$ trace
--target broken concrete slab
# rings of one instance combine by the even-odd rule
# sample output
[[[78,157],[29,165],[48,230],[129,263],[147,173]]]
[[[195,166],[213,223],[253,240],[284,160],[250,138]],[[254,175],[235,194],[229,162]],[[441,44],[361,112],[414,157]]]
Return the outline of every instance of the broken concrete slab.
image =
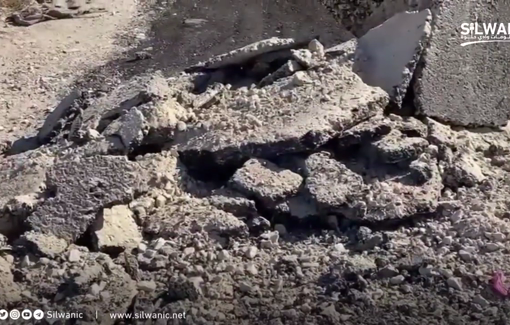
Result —
[[[307,160],[307,177],[305,183],[306,194],[316,204],[319,215],[338,214],[355,221],[379,222],[381,221],[398,220],[418,214],[432,213],[437,207],[443,184],[436,159],[425,153],[421,154],[417,159],[407,164],[407,167],[401,167],[393,170],[378,164],[373,165],[360,162],[352,163],[357,165],[346,164],[332,158],[326,153],[317,153],[310,156]],[[368,160],[366,152],[362,151],[358,154]],[[363,176],[357,174],[363,172]]]
[[[285,154],[311,151],[326,143],[336,135],[383,111],[388,102],[388,96],[382,89],[368,86],[347,66],[333,62],[328,68],[321,70],[320,78],[317,74],[306,75],[312,82],[296,87],[291,78],[286,78],[259,90],[252,90],[248,94],[242,89],[230,91],[221,105],[211,106],[201,120],[200,128],[181,133],[177,136],[175,142],[184,162],[188,161],[221,164],[230,163],[241,164],[245,158],[268,158]],[[205,129],[201,127],[206,124],[212,127]]]
[[[48,199],[33,212],[28,218],[28,223],[35,231],[54,235],[69,242],[73,242],[79,238],[96,219],[96,215],[101,209],[110,205],[131,201],[136,193],[141,172],[137,164],[128,161],[125,157],[103,156],[96,156],[61,162],[51,167],[47,174],[47,185],[54,193],[54,197]]]
[[[147,216],[144,226],[144,232],[157,234],[161,238],[183,238],[190,235],[190,231],[203,231],[207,233],[209,237],[217,242],[224,244],[226,236],[242,237],[248,235],[248,227],[244,222],[232,214],[218,209],[211,205],[206,199],[186,198],[182,198],[165,206],[152,215]]]
[[[229,182],[233,188],[249,197],[253,197],[267,204],[273,204],[296,194],[303,180],[301,176],[289,170],[283,169],[268,161],[260,159],[250,159],[239,169],[233,175]]]
[[[464,186],[471,187],[475,186],[480,183],[486,178],[483,173],[478,162],[470,156],[466,154],[460,154],[455,157],[452,162],[447,164],[443,174],[443,178],[445,185],[455,189]]]
[[[15,245],[20,245],[24,247],[34,254],[54,258],[64,252],[68,248],[69,244],[63,239],[58,238],[52,235],[44,234],[31,231],[23,234],[15,243]]]
[[[390,113],[389,117],[392,121],[395,129],[408,136],[409,137],[416,137],[427,138],[428,134],[428,128],[426,124],[419,120],[413,117],[401,117]]]
[[[213,105],[218,103],[219,97],[223,92],[227,90],[227,86],[220,83],[213,83],[207,90],[201,93],[194,98],[192,105],[195,109],[206,109]],[[209,83],[211,82],[209,79]]]
[[[362,177],[356,173],[352,171],[342,163],[332,158],[325,152],[310,155],[306,161],[307,177],[305,181],[305,188],[306,192],[316,203],[319,210],[324,214],[335,211],[340,207],[353,205],[365,188]]]
[[[45,143],[52,137],[52,133],[54,133],[58,127],[63,127],[61,120],[66,117],[71,109],[78,99],[82,98],[82,92],[78,90],[73,90],[65,97],[60,102],[54,110],[49,114],[40,130],[37,135],[38,143]]]
[[[288,77],[295,73],[295,72],[303,70],[303,68],[297,61],[293,60],[289,60],[283,65],[273,73],[263,78],[259,83],[258,87],[263,87],[271,84],[280,79]]]
[[[246,46],[221,55],[212,58],[206,62],[200,63],[191,68],[219,69],[231,65],[236,65],[241,64],[260,55],[281,50],[290,49],[296,46],[297,42],[291,38],[283,38],[274,37],[253,43]]]
[[[510,52],[507,47],[497,43],[472,44],[466,47],[460,44],[469,40],[462,40],[461,25],[465,23],[492,23],[505,22],[510,13],[510,8],[506,1],[497,1],[489,3],[482,1],[474,1],[471,6],[465,6],[465,2],[458,0],[443,3],[438,8],[438,14],[435,22],[434,35],[427,50],[423,57],[424,66],[418,77],[415,87],[415,103],[420,113],[447,123],[462,126],[504,126],[510,118],[510,99],[507,91],[510,87],[510,78],[506,77],[510,62]],[[476,20],[473,20],[473,10],[476,6]]]
[[[375,28],[391,18],[395,15],[404,12],[418,12],[423,10],[430,9],[434,15],[436,11],[438,2],[434,0],[385,0],[378,6],[374,7],[371,14],[363,20],[362,19],[353,32],[358,37],[364,36],[370,29]]]
[[[112,145],[112,151],[127,152],[134,144],[141,143],[143,138],[144,116],[137,107],[133,107],[121,117],[117,120],[113,121],[105,130],[103,134]],[[120,142],[114,141],[114,137],[120,139]],[[119,146],[116,145],[118,142]]]
[[[214,191],[207,198],[210,204],[219,209],[233,214],[234,215],[241,218],[250,218],[254,217],[258,215],[256,205],[254,201],[248,199],[239,193],[228,188],[223,188]]]
[[[353,38],[345,42],[338,44],[325,50],[325,57],[329,59],[334,59],[338,62],[346,62],[352,59],[354,59],[356,51],[358,47],[358,38]]]
[[[300,49],[296,50],[291,51],[293,59],[306,69],[308,69],[313,68],[313,67],[318,65],[318,62],[317,57],[314,56],[310,50],[306,49]]]
[[[381,115],[377,115],[347,130],[340,135],[337,140],[337,149],[339,151],[348,149],[354,146],[360,146],[377,140],[390,133],[392,129],[392,124],[390,120]]]
[[[395,130],[382,138],[382,139],[371,144],[374,154],[374,159],[383,163],[391,164],[406,163],[416,159],[419,155],[425,151],[429,144],[426,139],[418,137],[406,137],[399,131]]]
[[[431,157],[428,153],[424,153],[409,165],[410,174],[404,169],[401,175],[393,176],[383,173],[377,179],[373,179],[368,188],[364,200],[364,204],[357,206],[356,209],[346,209],[342,212],[346,217],[355,220],[362,220],[370,222],[377,222],[385,220],[397,220],[416,215],[421,214],[433,213],[438,206],[438,202],[443,186],[440,172],[435,158]]]
[[[428,130],[427,125],[415,118],[411,117],[403,117],[391,114],[388,117],[381,115],[374,116],[366,121],[359,124],[339,135],[336,142],[336,151],[340,153],[351,148],[363,146],[366,147],[388,135],[392,132],[396,135],[401,134],[400,137],[406,136],[411,137],[426,138],[428,134]],[[421,140],[415,140],[418,142],[424,142]],[[407,141],[416,141],[414,140],[404,140]]]
[[[358,40],[357,57],[353,69],[368,85],[379,87],[388,93],[398,106],[401,106],[422,53],[428,44],[431,33],[431,25],[432,15],[429,9],[418,12],[405,12],[397,14],[379,26],[370,30]]]
[[[161,83],[167,82],[156,78],[154,87],[155,91],[150,96],[146,90],[139,93],[133,99],[129,99],[121,104],[122,109],[118,108],[103,115],[97,128],[102,131],[101,136],[92,146],[110,153],[119,153],[124,154],[129,153],[138,146],[145,145],[158,145],[171,142],[173,138],[173,134],[181,128],[181,124],[185,126],[190,117],[186,109],[182,106],[174,99],[169,97]],[[127,102],[137,105],[130,108],[124,103]]]
[[[11,235],[15,233],[20,229],[26,218],[41,202],[47,193],[46,180],[46,172],[50,166],[54,163],[54,157],[39,151],[33,151],[18,155],[9,157],[2,161],[2,168],[0,168],[0,233],[7,235]]]
[[[448,146],[452,147],[455,146],[456,134],[448,125],[444,125],[430,118],[426,118],[426,122],[428,127],[428,133],[427,140],[431,143],[438,146]]]
[[[138,245],[143,239],[141,234],[135,221],[133,212],[125,205],[118,205],[108,209],[104,209],[102,214],[96,220],[92,228],[94,239],[94,244],[100,251],[107,252],[130,250],[138,246]]]
[[[125,114],[133,108],[150,102],[157,99],[167,98],[171,96],[171,90],[166,79],[158,72],[153,74],[146,74],[134,77],[126,82],[113,89],[108,95],[94,99],[88,107],[83,112],[80,120],[73,121],[72,128],[76,129],[79,134],[87,134],[88,130],[96,130],[101,133],[114,121]]]
[[[2,257],[0,257],[0,306],[5,307],[20,302],[22,298],[21,293],[21,289],[17,283],[15,282],[14,277],[11,271],[11,263],[10,263]]]

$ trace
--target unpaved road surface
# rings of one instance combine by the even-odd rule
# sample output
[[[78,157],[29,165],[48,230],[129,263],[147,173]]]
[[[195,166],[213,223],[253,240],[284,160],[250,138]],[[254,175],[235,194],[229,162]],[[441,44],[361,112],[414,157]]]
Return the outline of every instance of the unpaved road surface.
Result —
[[[47,22],[30,27],[3,27],[0,31],[3,46],[0,50],[2,77],[0,84],[0,141],[14,140],[32,133],[42,124],[42,120],[76,81],[92,79],[98,83],[115,83],[111,79],[120,75],[131,76],[151,69],[162,70],[170,74],[178,71],[191,64],[261,39],[273,36],[306,38],[316,35],[321,35],[326,44],[335,44],[350,38],[349,33],[312,0],[288,1],[233,1],[223,0],[212,3],[205,1],[179,1],[154,4],[149,14],[137,16],[137,5],[135,1],[125,0],[116,0],[106,3],[97,3],[109,9],[109,13],[90,19],[76,19]],[[124,60],[131,58],[131,52],[149,48],[154,57],[153,60],[125,64]],[[185,19],[203,19],[204,23],[184,24]]]
[[[127,30],[137,10],[137,2],[129,0],[115,0],[101,3],[99,0],[96,5],[108,8],[109,12],[96,18],[62,20],[41,23],[28,28],[7,26],[0,27],[0,67],[1,71],[0,90],[0,141],[12,140],[31,133],[39,127],[46,114],[68,90],[69,86],[83,73],[108,61],[113,53],[120,51],[116,39],[120,37],[119,32]]]

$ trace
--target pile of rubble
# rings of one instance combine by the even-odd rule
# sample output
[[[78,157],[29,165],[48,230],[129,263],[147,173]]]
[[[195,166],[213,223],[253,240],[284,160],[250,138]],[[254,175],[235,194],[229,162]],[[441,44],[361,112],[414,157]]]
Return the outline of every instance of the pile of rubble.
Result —
[[[414,324],[419,320],[431,324],[470,322],[481,324],[507,324],[510,306],[488,284],[494,271],[508,270],[510,183],[510,130],[506,125],[510,108],[504,97],[510,81],[498,78],[508,67],[508,51],[493,44],[467,50],[452,43],[451,36],[459,22],[470,17],[459,0],[430,6],[410,13],[404,5],[388,18],[391,0],[387,0],[359,14],[329,5],[357,38],[327,49],[316,39],[303,42],[290,39],[271,38],[210,59],[168,79],[157,73],[138,76],[109,92],[80,89],[70,94],[49,116],[37,137],[39,148],[4,158],[0,172],[0,230],[3,248],[0,307],[84,312],[83,322],[114,324],[108,312],[186,312],[186,324],[248,324],[264,322],[271,324]],[[510,7],[494,8],[480,1],[479,12],[503,15]],[[494,59],[479,65],[488,48]],[[465,129],[469,126],[491,126],[499,129]],[[360,20],[350,23],[341,18],[348,14]],[[167,323],[184,325],[184,320],[174,319]],[[375,28],[369,27],[383,17],[383,24]]]

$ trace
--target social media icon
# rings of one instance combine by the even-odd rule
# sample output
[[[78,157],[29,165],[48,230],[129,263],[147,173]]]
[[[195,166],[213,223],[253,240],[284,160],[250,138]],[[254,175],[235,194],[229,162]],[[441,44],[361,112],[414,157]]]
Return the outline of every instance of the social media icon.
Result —
[[[32,312],[29,310],[27,309],[22,311],[21,316],[24,320],[28,320],[31,319],[32,315]]]
[[[7,310],[2,309],[1,311],[0,309],[0,320],[6,320],[9,316],[9,314]]]
[[[17,310],[11,310],[9,315],[11,319],[16,320],[20,318],[20,312]]]
[[[33,312],[33,316],[35,320],[42,320],[44,317],[44,312],[41,310],[36,310]]]

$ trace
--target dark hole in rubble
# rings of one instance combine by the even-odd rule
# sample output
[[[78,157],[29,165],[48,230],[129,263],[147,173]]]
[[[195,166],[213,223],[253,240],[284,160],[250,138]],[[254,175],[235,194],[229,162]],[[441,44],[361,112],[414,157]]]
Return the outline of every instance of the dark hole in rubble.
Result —
[[[25,281],[25,273],[18,269],[13,269],[12,272],[14,282],[21,283]]]
[[[152,143],[148,144],[143,144],[134,148],[133,150],[129,152],[127,156],[130,161],[135,161],[137,156],[142,156],[153,153],[159,153],[163,151],[164,151],[165,145],[164,143]]]
[[[190,176],[202,182],[221,183],[225,183],[230,179],[237,169],[241,167],[249,158],[235,157],[223,164],[217,162],[212,153],[204,151],[199,152],[180,152],[179,155],[180,160],[187,169]]]
[[[30,231],[31,229],[28,224],[25,220],[15,220],[16,223],[9,232],[1,233],[6,236],[7,240],[8,243],[11,244],[21,237],[24,233]]]
[[[255,202],[258,213],[271,222],[271,226],[273,227],[277,224],[281,224],[285,226],[286,230],[294,235],[300,235],[307,236],[313,233],[318,233],[324,230],[337,230],[332,227],[320,216],[316,215],[303,218],[299,218],[283,212],[279,212],[267,206],[259,200],[252,198]],[[257,232],[257,228],[250,232]]]
[[[103,213],[99,212],[94,222],[80,238],[76,241],[76,245],[87,247],[91,252],[98,252],[100,251],[108,255],[113,258],[117,257],[125,250],[121,247],[102,247],[101,250],[97,247],[95,237],[94,230],[99,230],[103,228],[104,220]]]
[[[75,242],[76,245],[88,248],[89,252],[98,252],[98,249],[95,247],[94,242],[94,236],[92,228],[94,226],[90,226]]]
[[[110,116],[109,117],[109,118],[102,119],[100,120],[96,129],[99,133],[103,133],[110,124],[114,121],[122,116],[120,113],[117,113]]]
[[[325,230],[328,231],[335,231],[335,229],[326,223],[324,218],[318,215],[305,217],[306,218],[300,218],[288,215],[279,214],[275,214],[271,219],[271,223],[273,227],[277,224],[281,224],[285,226],[286,230],[293,235],[298,235],[309,236],[310,234],[317,233],[317,234]]]
[[[351,220],[351,224],[357,227],[362,227],[362,226],[370,228],[373,231],[395,231],[402,228],[409,228],[416,227],[425,222],[436,217],[438,213],[434,212],[428,213],[420,213],[403,218],[399,219],[382,220],[377,222],[367,221],[360,220],[360,221]]]
[[[405,117],[409,117],[413,116],[416,117],[419,115],[417,109],[415,105],[415,94],[414,90],[416,79],[416,72],[413,76],[405,94],[401,107],[398,107],[394,102],[390,102],[385,109],[385,115],[393,114]]]
[[[286,63],[291,57],[290,50],[288,55],[290,56],[276,59],[270,62],[265,62],[257,60],[257,58],[250,60],[240,65],[233,65],[218,69],[205,71],[194,80],[194,86],[193,93],[200,94],[206,91],[211,86],[216,83],[227,84],[231,85],[232,89],[237,89],[243,87],[249,87],[252,85],[256,85],[265,77],[273,73]]]
[[[44,191],[42,195],[45,199],[53,198],[57,196],[57,187],[55,186],[47,186],[47,187]]]
[[[281,168],[288,169],[295,173],[300,174],[304,179],[306,176],[306,170],[304,162],[309,155],[310,154],[301,152],[302,153],[296,153],[283,155],[272,158],[266,159],[268,160]]]

